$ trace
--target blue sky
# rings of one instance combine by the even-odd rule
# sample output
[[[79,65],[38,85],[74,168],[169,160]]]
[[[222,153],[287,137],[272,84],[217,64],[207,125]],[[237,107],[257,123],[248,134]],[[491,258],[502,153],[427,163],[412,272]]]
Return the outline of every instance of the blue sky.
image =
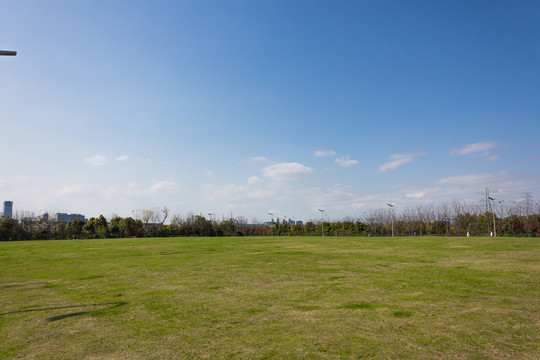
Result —
[[[13,200],[15,210],[75,212],[91,216],[133,216],[135,210],[167,206],[174,214],[215,213],[217,217],[242,216],[266,221],[270,212],[300,220],[320,218],[319,207],[333,220],[396,203],[396,209],[455,200],[481,200],[480,191],[489,186],[504,201],[517,201],[530,191],[536,201],[540,192],[540,3],[536,1],[505,2],[495,1],[67,1],[4,0],[0,4],[0,49],[18,51],[17,57],[0,57],[0,119],[3,155],[0,159],[0,200]]]

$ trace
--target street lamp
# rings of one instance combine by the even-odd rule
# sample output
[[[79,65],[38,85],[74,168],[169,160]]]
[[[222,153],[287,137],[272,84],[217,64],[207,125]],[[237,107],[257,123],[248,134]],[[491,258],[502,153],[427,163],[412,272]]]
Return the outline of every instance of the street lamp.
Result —
[[[390,203],[386,204],[389,206],[391,210],[390,209],[391,213],[391,223],[392,237],[394,237],[394,218],[393,207],[396,206]]]
[[[324,211],[326,210],[322,209],[319,209],[317,210],[321,212],[321,221],[322,233],[322,237],[324,237]]]
[[[489,200],[491,200],[491,210],[493,218],[493,232],[495,238],[496,236],[496,230],[495,215],[493,207],[493,202],[495,199],[491,197],[488,197]]]
[[[16,56],[17,52],[15,51],[10,51],[0,50],[0,55],[7,56]]]
[[[273,217],[274,213],[268,212],[268,215],[272,216],[271,217],[270,230],[271,228],[271,233],[272,237],[273,235],[274,220]]]

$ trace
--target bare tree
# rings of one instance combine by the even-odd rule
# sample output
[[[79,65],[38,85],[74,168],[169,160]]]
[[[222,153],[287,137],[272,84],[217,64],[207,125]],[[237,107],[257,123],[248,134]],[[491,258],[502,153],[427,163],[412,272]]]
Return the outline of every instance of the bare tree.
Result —
[[[162,227],[169,215],[170,210],[166,207],[162,207],[164,208],[156,210],[154,212],[154,216],[155,222],[160,224],[160,227]]]
[[[462,212],[463,208],[463,203],[459,200],[453,200],[452,202],[453,218],[457,218]]]
[[[437,207],[436,211],[437,213],[437,220],[440,221],[447,221],[451,219],[451,209],[448,203],[440,203]]]
[[[144,209],[140,212],[142,212],[141,219],[144,225],[144,229],[146,230],[149,222],[154,219],[155,213],[155,211],[154,210]]]
[[[13,218],[18,221],[23,221],[36,220],[36,218],[33,212],[24,210],[16,210]]]

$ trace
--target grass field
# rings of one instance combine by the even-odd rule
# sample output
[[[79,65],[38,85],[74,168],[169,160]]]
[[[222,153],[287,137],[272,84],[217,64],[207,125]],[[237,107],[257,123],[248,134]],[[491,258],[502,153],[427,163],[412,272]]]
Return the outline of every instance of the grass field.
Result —
[[[535,238],[462,238],[428,237],[386,238],[257,237],[253,238],[189,238],[0,242],[0,359],[336,359],[540,359],[540,241]]]

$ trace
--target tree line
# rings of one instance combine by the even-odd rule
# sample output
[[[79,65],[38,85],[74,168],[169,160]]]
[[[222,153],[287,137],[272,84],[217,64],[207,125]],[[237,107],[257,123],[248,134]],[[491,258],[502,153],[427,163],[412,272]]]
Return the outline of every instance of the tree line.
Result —
[[[113,216],[109,221],[102,215],[96,218],[91,218],[86,222],[80,219],[65,223],[60,223],[44,218],[25,218],[13,219],[6,217],[0,218],[0,240],[94,239],[99,238],[152,237],[183,237],[230,236],[300,236],[304,235],[333,236],[349,236],[353,235],[374,236],[405,235],[453,235],[464,236],[468,234],[472,236],[540,236],[540,203],[536,204],[535,208],[512,207],[500,205],[487,207],[471,203],[457,201],[438,205],[410,207],[397,212],[394,208],[384,208],[366,211],[361,217],[350,217],[337,221],[310,220],[301,225],[278,221],[269,225],[254,221],[250,224],[242,217],[218,220],[200,215],[190,214],[184,217],[173,215],[168,224],[165,224],[169,216],[169,209],[143,210],[138,218]]]

